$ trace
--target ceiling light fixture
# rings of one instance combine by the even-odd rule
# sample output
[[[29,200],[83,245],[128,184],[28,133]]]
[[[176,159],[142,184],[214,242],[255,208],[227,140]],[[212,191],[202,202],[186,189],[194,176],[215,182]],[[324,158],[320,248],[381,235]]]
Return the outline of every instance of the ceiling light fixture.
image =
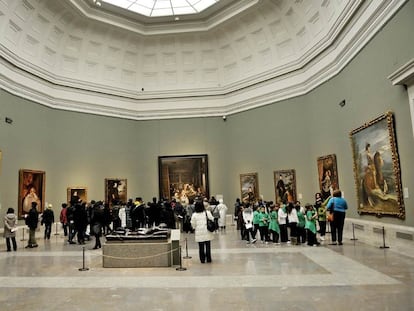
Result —
[[[98,0],[93,0],[94,4],[99,7],[103,4]]]

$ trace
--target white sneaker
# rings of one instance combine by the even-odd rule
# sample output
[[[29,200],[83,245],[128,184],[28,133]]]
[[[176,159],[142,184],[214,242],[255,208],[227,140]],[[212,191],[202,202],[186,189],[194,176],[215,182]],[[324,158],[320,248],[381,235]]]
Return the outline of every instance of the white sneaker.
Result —
[[[321,241],[324,241],[325,239],[324,235],[323,237],[322,235],[320,238]]]
[[[256,242],[257,240],[258,239],[253,239],[251,242],[252,244]]]

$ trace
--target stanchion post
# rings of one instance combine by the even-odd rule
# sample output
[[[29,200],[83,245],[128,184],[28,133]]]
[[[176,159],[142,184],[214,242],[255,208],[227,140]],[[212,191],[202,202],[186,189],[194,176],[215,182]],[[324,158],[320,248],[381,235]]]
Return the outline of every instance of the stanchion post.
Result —
[[[89,269],[90,268],[86,268],[85,265],[85,248],[84,245],[82,249],[83,259],[83,264],[82,268],[79,268],[79,271],[88,271]]]
[[[187,238],[185,238],[185,244],[186,252],[186,256],[182,257],[185,259],[190,259],[193,257],[189,256],[188,255],[188,249]]]
[[[181,250],[181,245],[179,248],[179,258],[180,266],[175,269],[178,271],[185,271],[188,270],[184,267],[182,267],[182,263]]]
[[[350,239],[354,241],[358,240],[359,239],[355,238],[354,223],[352,223],[352,232],[353,238]]]
[[[386,246],[385,243],[385,228],[383,225],[382,229],[383,239],[383,245],[379,247],[381,248],[379,249],[386,249],[390,247],[388,246]]]
[[[54,223],[56,224],[55,229],[56,227],[55,232],[54,236],[55,234],[55,236],[59,235],[58,230],[58,222]]]
[[[22,229],[23,234],[22,239],[19,241],[26,241],[25,237],[24,236],[25,228]]]

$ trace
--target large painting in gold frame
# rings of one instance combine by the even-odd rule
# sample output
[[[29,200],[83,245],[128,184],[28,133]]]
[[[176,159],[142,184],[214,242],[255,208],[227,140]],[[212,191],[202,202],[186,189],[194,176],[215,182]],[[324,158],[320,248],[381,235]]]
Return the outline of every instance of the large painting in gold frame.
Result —
[[[286,170],[282,170],[274,171],[274,177],[275,195],[276,203],[281,204],[286,204],[290,202],[295,202],[297,197],[296,190],[296,173],[294,169],[290,169]]]
[[[240,174],[240,184],[242,201],[245,203],[251,203],[256,202],[260,199],[259,192],[258,177],[258,173],[247,173],[245,174]]]
[[[126,204],[128,199],[127,196],[127,179],[121,178],[106,178],[105,181],[105,202],[109,204],[109,206],[116,204],[122,203]]]
[[[403,202],[399,160],[396,143],[394,124],[394,118],[392,112],[386,112],[386,113],[354,130],[350,134],[353,153],[354,172],[358,203],[358,214],[373,214],[379,217],[384,216],[394,216],[403,219],[405,218],[405,208]]]
[[[18,210],[18,215],[19,219],[23,218],[28,213],[31,208],[31,203],[36,201],[37,205],[37,209],[39,213],[43,212],[45,200],[45,172],[43,171],[24,169],[19,169],[19,187]]]
[[[339,185],[338,176],[336,155],[333,154],[322,156],[317,158],[317,162],[319,183],[320,192],[324,201],[331,195],[331,191],[339,189]]]

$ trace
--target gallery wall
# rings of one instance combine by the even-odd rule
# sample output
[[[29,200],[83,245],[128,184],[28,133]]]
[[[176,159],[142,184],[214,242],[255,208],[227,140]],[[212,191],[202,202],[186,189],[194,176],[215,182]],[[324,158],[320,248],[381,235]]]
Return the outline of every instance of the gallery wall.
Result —
[[[0,90],[0,149],[3,153],[0,189],[1,216],[9,206],[17,208],[18,178],[18,169],[32,169],[46,171],[46,201],[53,204],[56,212],[60,204],[66,200],[66,188],[72,186],[84,186],[88,188],[88,199],[104,199],[104,178],[126,178],[128,182],[128,197],[143,196],[146,201],[158,195],[158,156],[197,154],[209,154],[209,181],[211,195],[222,194],[231,211],[234,200],[240,196],[240,174],[257,172],[259,177],[259,191],[265,200],[274,200],[274,187],[273,174],[275,170],[296,169],[297,190],[302,202],[313,202],[313,197],[318,188],[317,157],[336,153],[338,164],[339,184],[350,206],[348,217],[376,219],[371,216],[359,216],[356,211],[357,200],[353,172],[352,152],[349,135],[352,130],[390,110],[394,112],[403,187],[414,193],[413,170],[414,147],[407,93],[403,87],[392,85],[386,77],[414,56],[414,42],[410,40],[414,26],[414,3],[409,1],[340,74],[306,95],[227,117],[225,122],[221,117],[148,121],[133,121],[50,109]],[[413,198],[405,198],[406,220],[384,217],[381,221],[410,226],[414,226]],[[12,124],[6,124],[3,119],[7,116],[14,120]],[[338,104],[345,99],[346,104],[343,108]]]

